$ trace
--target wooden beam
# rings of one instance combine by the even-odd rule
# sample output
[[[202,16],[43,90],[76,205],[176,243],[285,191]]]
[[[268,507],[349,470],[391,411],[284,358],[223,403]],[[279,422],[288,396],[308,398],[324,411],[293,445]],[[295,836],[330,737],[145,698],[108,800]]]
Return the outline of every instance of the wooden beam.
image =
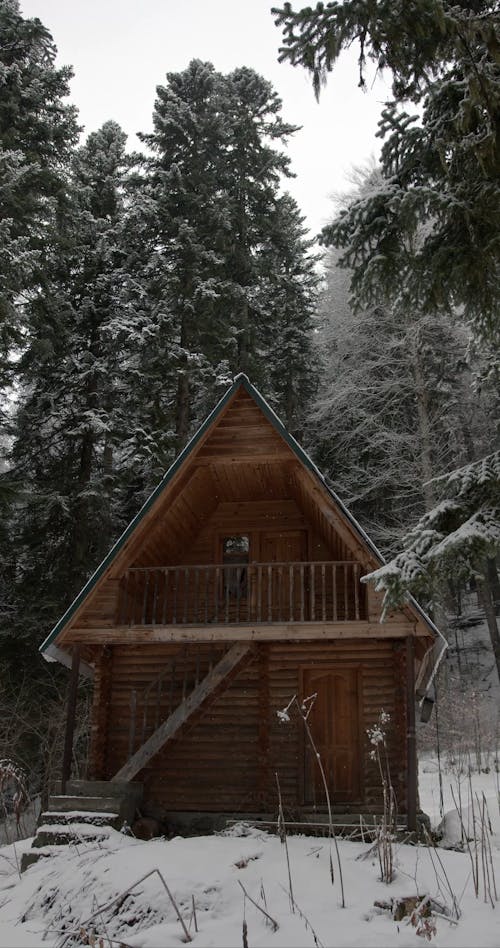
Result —
[[[415,832],[417,828],[417,769],[415,703],[415,666],[414,637],[409,635],[406,640],[406,665],[407,719],[407,824],[409,832]]]
[[[251,654],[251,646],[244,644],[234,644],[200,683],[172,714],[153,733],[150,737],[116,774],[111,780],[116,781],[131,781],[166,743],[176,737],[181,729],[209,698],[226,680],[228,685],[232,675]]]
[[[410,623],[400,621],[381,624],[359,621],[341,622],[274,623],[258,625],[177,625],[155,626],[145,625],[86,628],[74,628],[65,635],[65,643],[97,643],[104,644],[137,645],[149,643],[174,642],[197,643],[223,641],[243,642],[272,641],[323,641],[368,638],[385,639],[404,638],[413,633]],[[425,631],[417,629],[416,636],[427,637]]]
[[[193,461],[193,466],[196,468],[203,467],[207,465],[228,464],[252,464],[256,465],[279,462],[289,462],[291,459],[291,452],[277,451],[272,452],[256,450],[234,454],[229,452],[218,452],[202,454],[196,457]]]
[[[269,656],[269,648],[264,644],[259,647],[258,679],[259,683],[258,704],[258,795],[259,808],[262,812],[269,808],[270,801],[269,796],[269,761],[270,739],[269,728],[271,711],[270,705]]]
[[[80,649],[78,645],[74,645],[72,652],[72,656],[71,673],[68,685],[68,690],[66,720],[65,736],[61,780],[61,793],[65,794],[66,783],[70,779],[73,748],[73,742],[75,718],[79,675],[80,655]]]

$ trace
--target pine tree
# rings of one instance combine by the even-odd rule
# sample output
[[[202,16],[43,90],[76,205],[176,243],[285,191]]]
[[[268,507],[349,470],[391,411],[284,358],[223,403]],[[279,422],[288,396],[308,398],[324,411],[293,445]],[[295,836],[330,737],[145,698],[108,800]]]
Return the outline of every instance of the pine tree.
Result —
[[[317,93],[342,52],[355,41],[359,43],[360,85],[365,83],[366,59],[391,72],[393,100],[384,107],[381,121],[383,182],[375,194],[356,202],[322,233],[325,242],[345,250],[342,260],[352,271],[352,286],[361,305],[374,305],[387,297],[433,314],[439,307],[453,313],[460,306],[482,336],[500,344],[500,314],[498,288],[500,272],[500,192],[498,186],[500,170],[500,78],[498,62],[499,28],[497,5],[487,0],[457,3],[451,0],[412,0],[403,4],[363,2],[321,3],[294,13],[289,3],[276,12],[285,34],[281,57],[311,70]],[[418,109],[418,116],[405,111],[409,103]]]
[[[122,412],[120,355],[115,328],[120,316],[120,297],[126,255],[120,244],[127,178],[133,158],[125,154],[125,136],[117,124],[109,121],[76,152],[71,167],[71,191],[64,214],[59,217],[58,240],[46,262],[43,282],[27,308],[27,333],[25,349],[17,365],[19,392],[13,431],[12,474],[22,487],[12,524],[16,562],[17,619],[4,634],[15,637],[17,647],[25,639],[36,642],[60,613],[62,605],[69,602],[107,550],[117,526],[114,452],[120,444],[125,423]]]
[[[475,577],[481,602],[484,609],[499,678],[500,680],[500,635],[489,575],[490,570],[495,571],[495,558],[500,548],[500,451],[434,480],[434,484],[440,501],[414,525],[405,539],[405,549],[384,566],[370,574],[367,579],[375,581],[377,589],[384,591],[384,606],[386,611],[402,603],[408,591],[418,594],[426,593],[435,578],[447,577],[455,582]]]
[[[9,381],[11,374],[5,360],[13,344],[20,345],[24,326],[23,307],[30,293],[43,278],[44,256],[58,208],[65,199],[64,172],[78,133],[75,108],[64,103],[72,73],[68,67],[55,68],[56,49],[50,34],[38,19],[22,18],[17,0],[0,0],[0,297],[0,342],[3,359],[0,381]]]
[[[152,394],[147,409],[138,428],[150,431],[157,444],[156,465],[159,473],[211,408],[217,395],[236,372],[244,370],[274,398],[270,361],[278,340],[284,339],[286,324],[302,320],[302,341],[311,331],[313,268],[308,259],[309,249],[300,230],[299,215],[290,198],[279,198],[280,177],[288,173],[289,160],[276,148],[295,130],[280,118],[281,102],[269,83],[251,70],[243,67],[224,77],[210,64],[194,60],[183,73],[167,74],[167,85],[158,87],[153,133],[142,137],[152,153],[146,165],[143,189],[141,231],[148,234],[148,252],[144,254],[140,281],[144,291],[135,339],[143,360],[143,376]],[[290,301],[293,293],[303,309],[291,316]],[[280,230],[283,226],[290,235],[289,247]],[[307,344],[301,353],[305,362]]]

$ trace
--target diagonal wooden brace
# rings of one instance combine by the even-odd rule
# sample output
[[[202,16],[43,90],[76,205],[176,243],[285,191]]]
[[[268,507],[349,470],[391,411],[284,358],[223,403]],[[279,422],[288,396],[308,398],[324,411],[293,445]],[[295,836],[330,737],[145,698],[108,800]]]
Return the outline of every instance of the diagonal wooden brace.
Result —
[[[112,781],[131,781],[139,772],[166,743],[177,736],[181,728],[185,726],[189,720],[214,693],[230,683],[234,673],[253,653],[253,646],[249,643],[235,643],[191,693],[188,697],[154,732],[148,739],[113,777]]]

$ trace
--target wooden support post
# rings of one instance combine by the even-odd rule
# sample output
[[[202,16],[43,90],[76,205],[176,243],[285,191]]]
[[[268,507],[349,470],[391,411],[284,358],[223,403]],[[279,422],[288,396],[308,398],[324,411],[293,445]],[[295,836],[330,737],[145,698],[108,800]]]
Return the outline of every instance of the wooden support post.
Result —
[[[66,784],[70,777],[73,747],[73,741],[79,672],[80,658],[80,650],[79,646],[73,646],[71,672],[68,686],[68,690],[65,737],[61,781],[61,793],[65,794]]]
[[[269,771],[269,757],[270,737],[269,733],[270,713],[269,668],[269,645],[263,642],[259,647],[258,658],[259,681],[258,692],[258,712],[259,716],[258,735],[258,802],[261,811],[268,811],[270,802]]]
[[[409,832],[415,832],[417,828],[417,770],[416,737],[415,696],[415,670],[414,663],[415,659],[414,638],[410,634],[406,639],[406,663],[407,709],[406,719],[407,729],[407,824]]]
[[[96,662],[95,672],[94,691],[91,719],[91,734],[88,779],[101,780],[107,779],[107,759],[108,733],[111,696],[112,664],[113,647],[105,644],[101,649],[99,658]]]

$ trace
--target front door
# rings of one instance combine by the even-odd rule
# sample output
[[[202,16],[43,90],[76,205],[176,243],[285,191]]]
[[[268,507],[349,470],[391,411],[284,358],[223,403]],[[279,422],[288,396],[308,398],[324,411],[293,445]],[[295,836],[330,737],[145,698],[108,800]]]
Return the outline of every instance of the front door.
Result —
[[[260,561],[268,566],[263,573],[262,593],[263,619],[275,622],[302,621],[306,619],[307,595],[305,586],[306,580],[306,572],[299,564],[303,564],[307,554],[307,536],[305,531],[274,531],[263,533],[260,538]]]
[[[302,677],[302,698],[316,695],[308,720],[316,750],[319,755],[326,777],[331,805],[359,801],[361,793],[361,747],[359,727],[359,674],[356,668],[337,668],[304,669]],[[320,769],[314,751],[305,734],[304,773],[304,803],[323,806],[327,803]]]

